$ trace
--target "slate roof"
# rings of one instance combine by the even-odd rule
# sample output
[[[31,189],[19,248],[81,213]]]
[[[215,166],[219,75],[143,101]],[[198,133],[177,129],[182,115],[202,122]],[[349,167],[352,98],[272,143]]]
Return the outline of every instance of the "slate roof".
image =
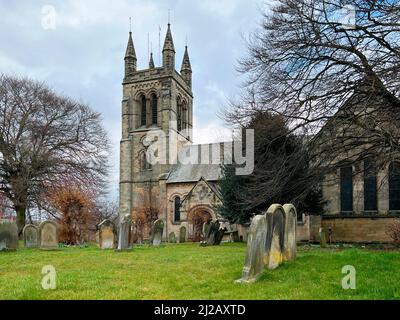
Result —
[[[172,167],[167,180],[167,183],[197,182],[203,177],[206,181],[217,181],[221,179],[222,173],[220,165],[210,164],[177,164]]]

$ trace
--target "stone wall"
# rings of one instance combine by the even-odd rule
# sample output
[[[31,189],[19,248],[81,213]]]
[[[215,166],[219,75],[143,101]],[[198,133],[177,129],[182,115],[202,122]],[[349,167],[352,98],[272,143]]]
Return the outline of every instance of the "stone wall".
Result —
[[[302,221],[298,221],[297,223],[296,232],[296,238],[298,242],[302,242],[309,241],[310,239],[310,219],[308,215],[303,215],[302,217]]]
[[[396,218],[390,217],[324,217],[322,220],[322,227],[327,228],[332,227],[332,242],[360,242],[364,243],[385,242],[392,242],[391,238],[386,233],[386,229],[389,224],[396,220]]]

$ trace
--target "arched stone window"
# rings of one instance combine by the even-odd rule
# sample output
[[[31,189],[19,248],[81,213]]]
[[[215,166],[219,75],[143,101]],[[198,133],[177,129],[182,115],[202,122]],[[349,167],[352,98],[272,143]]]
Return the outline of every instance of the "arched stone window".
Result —
[[[182,104],[180,99],[178,99],[177,104],[177,130],[180,132],[182,129]]]
[[[147,152],[143,151],[139,154],[140,168],[140,170],[143,171],[149,170],[151,169],[151,165],[147,160],[146,153]]]
[[[174,200],[174,221],[179,222],[181,220],[180,213],[181,200],[179,196],[176,196]]]
[[[152,110],[152,123],[153,125],[157,125],[158,123],[158,100],[156,94],[152,94],[151,100]]]
[[[376,167],[374,159],[365,159],[364,164],[364,211],[377,211],[377,186]]]
[[[188,127],[188,112],[186,102],[183,102],[182,111],[183,109],[182,114],[182,121],[183,123],[182,127],[183,129],[187,129]]]
[[[140,99],[141,111],[141,120],[140,125],[142,126],[146,126],[147,124],[147,119],[146,121],[147,116],[146,99],[146,98],[143,94]]]
[[[341,208],[341,212],[352,212],[353,210],[353,175],[352,166],[345,166],[347,167],[342,167],[340,170],[340,196]]]
[[[400,210],[400,163],[398,162],[392,162],[389,166],[389,210],[392,211],[396,211]]]

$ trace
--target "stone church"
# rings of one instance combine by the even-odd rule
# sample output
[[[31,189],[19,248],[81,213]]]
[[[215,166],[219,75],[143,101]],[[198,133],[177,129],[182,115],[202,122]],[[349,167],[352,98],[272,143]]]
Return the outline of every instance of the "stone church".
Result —
[[[164,238],[174,232],[177,239],[183,229],[188,241],[200,241],[203,222],[218,218],[215,207],[222,203],[217,184],[221,176],[220,163],[226,155],[223,144],[193,145],[193,109],[192,70],[187,46],[185,49],[180,72],[175,69],[175,48],[169,23],[162,52],[162,66],[155,66],[151,53],[148,68],[144,70],[137,70],[137,59],[132,34],[130,32],[125,57],[125,76],[123,82],[122,121],[122,138],[120,146],[120,196],[119,213],[121,218],[145,208],[156,214],[158,219],[164,220]],[[396,161],[377,172],[372,164],[365,162],[346,166],[333,173],[333,178],[326,177],[323,186],[323,195],[327,203],[326,212],[321,216],[298,215],[297,236],[300,241],[318,241],[320,227],[330,231],[333,241],[356,242],[387,242],[391,241],[386,231],[388,225],[398,219],[400,210],[400,165]],[[151,148],[150,136],[162,137],[165,143],[157,152],[163,153],[166,161],[152,162],[148,155]],[[220,161],[203,161],[192,163],[178,161],[179,154],[195,154],[199,157],[214,157],[216,149]],[[237,225],[233,226],[226,225],[233,231],[237,231],[242,238],[246,240],[246,227]],[[330,132],[326,126],[321,132]],[[329,133],[328,139],[336,134]]]
[[[144,70],[137,70],[137,58],[132,34],[130,31],[125,57],[125,76],[123,82],[122,121],[122,138],[120,146],[120,218],[143,208],[149,208],[158,215],[158,218],[164,220],[164,238],[173,231],[178,239],[181,229],[186,230],[186,239],[196,241],[200,239],[203,222],[218,218],[214,208],[221,200],[216,184],[221,173],[219,164],[182,164],[172,157],[173,152],[170,145],[176,145],[176,153],[189,151],[194,148],[202,150],[212,148],[212,145],[193,145],[193,108],[192,71],[187,45],[179,73],[175,68],[175,48],[170,25],[169,23],[162,51],[162,66],[155,66],[152,53],[150,56],[148,68]],[[165,153],[168,161],[151,164],[147,155],[149,144],[146,139],[153,134],[159,134],[160,130],[166,142]]]

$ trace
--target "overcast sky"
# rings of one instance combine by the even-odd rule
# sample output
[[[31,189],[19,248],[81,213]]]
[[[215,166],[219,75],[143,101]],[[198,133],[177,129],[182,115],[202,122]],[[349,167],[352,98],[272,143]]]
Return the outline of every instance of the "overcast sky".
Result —
[[[261,18],[260,11],[263,0],[120,0],[18,1],[0,0],[0,72],[10,74],[26,76],[43,81],[59,92],[88,104],[94,109],[102,113],[105,126],[109,133],[114,149],[110,161],[113,166],[112,174],[110,178],[110,192],[113,197],[117,197],[118,179],[121,102],[122,96],[123,60],[129,33],[129,17],[132,16],[132,28],[139,69],[148,68],[148,33],[153,47],[155,63],[159,65],[159,41],[158,30],[161,25],[161,47],[164,40],[168,18],[168,9],[171,10],[170,18],[176,53],[176,69],[180,70],[185,43],[187,38],[193,73],[194,109],[194,143],[214,142],[230,136],[230,131],[217,116],[218,112],[237,91],[242,80],[235,70],[239,58],[243,57],[246,48],[243,37],[256,28]]]

